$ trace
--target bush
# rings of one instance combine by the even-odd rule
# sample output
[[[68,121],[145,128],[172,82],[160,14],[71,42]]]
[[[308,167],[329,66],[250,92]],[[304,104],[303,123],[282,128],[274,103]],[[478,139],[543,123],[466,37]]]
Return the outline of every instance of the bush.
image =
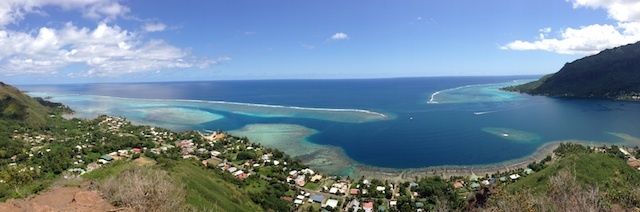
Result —
[[[165,171],[142,167],[132,167],[126,169],[118,176],[111,177],[104,181],[99,187],[106,197],[116,206],[127,207],[134,209],[136,211],[181,211],[182,207],[185,203],[186,190],[183,186],[172,181],[170,176]]]

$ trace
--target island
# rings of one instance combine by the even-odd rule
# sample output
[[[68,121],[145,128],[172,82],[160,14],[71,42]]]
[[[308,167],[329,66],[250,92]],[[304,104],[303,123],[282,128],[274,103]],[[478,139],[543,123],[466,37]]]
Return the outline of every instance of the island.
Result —
[[[280,150],[252,142],[246,137],[238,137],[223,131],[202,132],[196,131],[176,132],[158,127],[133,125],[126,118],[101,115],[93,119],[64,118],[62,114],[71,113],[72,109],[58,103],[48,102],[46,98],[31,98],[12,86],[0,83],[0,192],[0,211],[291,211],[521,211],[525,210],[548,211],[580,211],[637,210],[640,205],[638,200],[640,179],[640,152],[637,147],[597,146],[585,146],[574,142],[560,143],[545,157],[520,167],[489,173],[472,172],[468,175],[444,175],[451,172],[430,173],[422,172],[407,178],[386,177],[382,175],[342,176],[328,176]],[[509,128],[488,128],[488,133],[524,141],[535,140],[535,135]],[[638,140],[627,134],[611,134],[623,139]]]

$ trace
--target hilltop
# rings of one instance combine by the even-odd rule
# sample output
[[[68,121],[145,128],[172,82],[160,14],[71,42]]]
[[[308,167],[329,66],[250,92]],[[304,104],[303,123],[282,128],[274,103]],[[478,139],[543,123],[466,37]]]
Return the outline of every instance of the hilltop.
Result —
[[[15,87],[0,82],[0,118],[5,118],[19,121],[25,124],[33,126],[42,126],[46,125],[46,117],[52,115],[64,112],[71,112],[71,110],[59,103],[53,103],[41,98],[32,98],[25,94]]]
[[[535,95],[562,96],[570,97],[589,98],[628,99],[640,99],[640,42],[605,50],[595,55],[585,57],[564,65],[557,73],[547,75],[536,81],[516,86],[511,86],[503,89],[503,90],[520,92]]]

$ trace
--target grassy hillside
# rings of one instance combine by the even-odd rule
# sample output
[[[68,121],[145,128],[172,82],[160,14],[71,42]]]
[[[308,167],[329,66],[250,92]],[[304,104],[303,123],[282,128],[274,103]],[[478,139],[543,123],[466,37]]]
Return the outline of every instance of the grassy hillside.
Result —
[[[34,99],[24,94],[16,88],[0,82],[0,118],[6,118],[24,121],[29,125],[34,125],[41,126],[46,124],[46,117],[50,111],[50,109],[42,105]]]
[[[582,153],[578,154],[573,154],[565,156],[558,160],[548,167],[516,182],[508,186],[507,190],[516,190],[524,187],[529,188],[536,192],[546,191],[550,177],[556,175],[562,170],[567,170],[573,173],[577,182],[582,185],[587,185],[596,186],[605,190],[629,187],[640,185],[640,173],[636,170],[626,164],[622,159],[618,158],[611,154],[589,153]]]
[[[187,204],[194,206],[201,210],[226,211],[261,211],[261,207],[253,203],[246,192],[238,189],[236,185],[226,182],[213,172],[195,164],[190,160],[183,160],[177,162],[173,169],[172,175],[179,177],[186,186],[187,190],[186,200]]]
[[[260,207],[252,202],[247,194],[236,186],[221,179],[216,173],[199,166],[192,161],[188,160],[184,160],[174,161],[166,161],[170,163],[170,168],[161,165],[149,167],[150,169],[167,170],[173,181],[177,184],[183,185],[186,190],[186,196],[185,201],[188,206],[186,209],[197,209],[197,211],[263,211]],[[129,170],[138,165],[132,162],[117,162],[106,167],[95,170],[83,176],[85,179],[94,180],[102,184],[109,179],[119,175],[125,170]]]

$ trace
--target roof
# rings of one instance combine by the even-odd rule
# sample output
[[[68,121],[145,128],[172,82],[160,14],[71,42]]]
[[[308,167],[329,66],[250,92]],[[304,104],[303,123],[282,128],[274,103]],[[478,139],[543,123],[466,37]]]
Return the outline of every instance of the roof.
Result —
[[[328,199],[326,203],[327,206],[334,208],[336,208],[338,204],[338,200],[330,199]]]
[[[454,188],[457,188],[455,189],[463,187],[463,184],[460,182],[456,182],[453,184]]]
[[[363,208],[365,208],[372,209],[373,207],[373,202],[367,202],[363,204]]]
[[[473,188],[479,188],[480,186],[480,184],[478,183],[472,183],[471,186]]]
[[[424,207],[424,203],[420,202],[417,202],[415,203],[417,208],[423,208]]]
[[[321,195],[313,194],[315,195],[311,196],[311,200],[315,202],[319,202],[320,203],[324,201],[325,197]]]
[[[104,155],[100,157],[103,159],[109,161],[113,160],[113,158],[107,155]]]
[[[534,171],[530,168],[528,168],[524,170],[524,173],[526,174],[530,174]]]
[[[350,192],[350,194],[354,195],[358,194],[359,190],[357,189],[351,189]]]

